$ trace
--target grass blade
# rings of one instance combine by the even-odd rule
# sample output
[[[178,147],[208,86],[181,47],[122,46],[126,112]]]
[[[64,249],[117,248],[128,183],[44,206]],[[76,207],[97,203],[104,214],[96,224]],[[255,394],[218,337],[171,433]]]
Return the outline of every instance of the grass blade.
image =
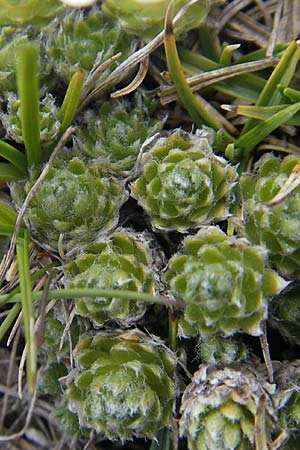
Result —
[[[35,385],[37,366],[37,349],[35,331],[34,322],[35,324],[34,313],[34,309],[32,293],[32,284],[30,275],[29,260],[29,236],[27,230],[26,230],[22,239],[18,239],[16,247],[18,264],[19,269],[20,291],[23,317],[27,350],[26,368],[27,376],[28,388],[31,393],[34,391]]]
[[[12,323],[14,322],[18,315],[21,309],[21,305],[18,303],[16,303],[10,310],[8,314],[1,324],[0,327],[0,342],[1,342],[4,336],[11,327]]]
[[[26,151],[28,167],[40,165],[41,159],[40,130],[39,97],[38,62],[39,55],[39,51],[36,43],[27,43],[19,46],[16,50],[16,72],[18,92],[20,103],[20,115],[22,130],[22,134]]]
[[[0,224],[0,235],[5,236],[12,236],[14,232],[15,226],[13,225],[7,225]]]
[[[296,102],[300,101],[300,91],[290,88],[283,88],[282,92],[284,96],[285,96],[291,100],[292,102]]]
[[[165,305],[166,306],[183,307],[183,303],[163,296],[153,296],[147,293],[125,290],[108,290],[92,288],[78,288],[74,289],[64,289],[48,290],[48,299],[79,299],[83,297],[89,297],[94,298],[98,297],[113,298],[120,298],[146,302],[149,303]],[[20,302],[22,299],[21,294],[16,294],[12,296],[9,294],[0,295],[0,304],[7,301],[14,302]],[[43,293],[39,291],[37,292],[32,292],[32,298],[35,300],[41,300]]]
[[[253,128],[245,134],[238,138],[236,142],[237,147],[244,148],[243,159],[248,158],[250,151],[260,142],[267,136],[275,130],[276,128],[290,120],[293,115],[300,110],[300,102],[294,104],[287,107],[281,111],[278,112],[268,119],[262,122],[258,125]]]
[[[193,93],[185,77],[179,58],[176,46],[172,19],[173,15],[173,1],[171,1],[167,10],[165,24],[165,49],[168,68],[171,75],[180,100],[189,113],[192,119],[197,126],[201,126],[205,122],[214,129],[217,130],[222,129],[222,122],[208,110],[203,104],[199,102],[197,98]],[[230,141],[235,140],[226,132],[225,132]]]
[[[288,85],[290,82],[295,70],[300,57],[300,48],[297,43],[293,41],[290,44],[279,61],[265,85],[256,103],[256,106],[271,106],[280,103],[283,97],[282,93],[276,88],[280,84]],[[245,125],[241,134],[247,133],[252,128],[256,126],[256,119],[250,119]]]
[[[24,173],[24,177],[27,173],[27,163],[25,155],[21,152],[11,145],[3,141],[0,141],[0,156],[4,158],[12,164],[18,169]]]
[[[64,132],[72,122],[74,118],[78,104],[80,99],[81,91],[83,84],[84,75],[82,71],[78,71],[74,73],[71,79],[65,96],[62,105],[58,114],[58,118],[61,123],[59,134],[62,135]]]
[[[15,210],[5,203],[1,201],[0,202],[0,223],[3,224],[9,224],[14,226],[17,218],[17,214]]]
[[[4,182],[15,181],[22,179],[24,176],[23,172],[22,172],[13,165],[10,163],[2,163],[1,161],[0,166],[0,182]]]
[[[232,111],[239,115],[249,118],[253,118],[257,120],[264,121],[272,117],[277,113],[292,105],[288,104],[283,104],[281,105],[277,105],[266,107],[259,107],[251,105],[237,105],[239,106],[231,105],[221,105],[222,108],[228,111]],[[286,124],[287,125],[300,126],[300,114],[296,113]],[[300,97],[298,101],[300,101]]]

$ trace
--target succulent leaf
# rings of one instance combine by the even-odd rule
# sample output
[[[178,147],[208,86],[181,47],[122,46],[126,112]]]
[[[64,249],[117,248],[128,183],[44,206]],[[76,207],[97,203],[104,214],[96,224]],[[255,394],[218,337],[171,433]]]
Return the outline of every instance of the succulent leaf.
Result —
[[[91,428],[101,435],[112,440],[129,440],[135,437],[153,438],[159,429],[170,424],[173,412],[176,390],[174,379],[175,356],[157,339],[147,337],[140,332],[132,332],[124,334],[98,334],[93,337],[84,337],[79,343],[75,355],[80,372],[70,385],[67,393],[70,411],[77,414],[82,427]]]
[[[65,275],[67,286],[71,288],[87,287],[92,288],[129,290],[140,292],[145,292],[155,295],[155,284],[152,265],[152,260],[148,246],[137,235],[120,230],[106,240],[97,242],[86,247],[84,253],[75,260],[65,266]],[[77,314],[87,317],[97,325],[101,324],[112,318],[123,325],[128,325],[140,319],[146,311],[146,303],[133,300],[110,298],[83,298],[76,301],[76,310]]]
[[[59,382],[59,378],[66,376],[68,374],[68,370],[66,366],[62,363],[56,362],[52,362],[46,366],[42,373],[41,380],[39,386],[39,390],[44,394],[56,396],[60,396],[62,393],[62,387]]]
[[[196,348],[198,358],[200,359],[203,364],[214,365],[228,365],[237,362],[246,360],[248,355],[248,351],[246,345],[240,340],[228,337],[224,337],[221,335],[214,335],[205,337],[199,336]]]
[[[191,228],[198,228],[205,223],[223,218],[228,215],[228,206],[232,197],[232,190],[237,175],[235,168],[229,165],[226,160],[213,154],[210,142],[212,137],[209,131],[204,129],[193,135],[177,130],[167,137],[160,139],[152,150],[144,155],[141,162],[142,168],[142,175],[131,185],[131,194],[151,217],[153,227],[165,230],[175,230],[183,232]]]
[[[28,24],[35,25],[43,25],[48,23],[50,19],[63,11],[65,7],[57,0],[42,0],[44,1],[36,0],[0,0],[0,26],[7,25],[11,25],[20,26]]]
[[[239,367],[233,367],[216,368],[202,365],[194,375],[191,383],[184,392],[181,406],[180,433],[188,439],[188,450],[250,450],[255,448],[255,418],[260,399],[264,394],[266,397],[266,423],[269,440],[276,424],[276,415],[270,395],[274,392],[274,387],[265,382],[265,375],[262,369],[256,366],[251,368],[248,364],[239,364]]]
[[[274,272],[267,268],[265,264],[265,254],[262,248],[253,246],[243,238],[230,238],[217,227],[210,227],[200,229],[196,235],[185,239],[184,244],[186,255],[175,255],[170,261],[170,266],[166,276],[166,280],[174,296],[185,303],[184,317],[181,323],[182,333],[206,335],[222,333],[227,336],[240,331],[256,336],[261,334],[261,323],[267,317],[268,305],[268,299],[280,291],[287,283]]]
[[[128,32],[135,34],[144,39],[149,40],[158,33],[163,30],[165,14],[170,0],[128,0],[125,2],[122,0],[104,0],[102,8],[105,13],[113,17],[119,21],[121,27]],[[200,1],[188,8],[188,9],[181,21],[179,22],[178,31],[187,31],[200,25],[205,19],[212,2],[200,0]],[[175,5],[175,12],[178,12],[180,8],[187,4],[188,0],[176,0]]]

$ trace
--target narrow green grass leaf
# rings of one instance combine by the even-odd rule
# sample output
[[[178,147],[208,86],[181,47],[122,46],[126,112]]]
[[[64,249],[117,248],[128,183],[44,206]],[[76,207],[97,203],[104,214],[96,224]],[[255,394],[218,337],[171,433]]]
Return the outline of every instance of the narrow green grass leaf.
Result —
[[[84,76],[83,72],[79,70],[79,71],[75,72],[71,79],[65,96],[62,105],[58,114],[58,119],[61,123],[59,134],[62,135],[64,132],[72,122],[74,118],[78,104],[80,99],[81,91],[83,83]]]
[[[13,323],[17,317],[21,309],[21,305],[18,303],[17,303],[13,305],[8,314],[1,324],[0,327],[0,343],[7,332],[11,327]]]
[[[32,287],[34,286],[35,282],[37,282],[45,273],[54,268],[58,266],[60,264],[57,262],[49,264],[48,264],[44,266],[40,269],[31,275],[31,283]],[[19,296],[19,300],[18,304],[20,305],[21,300],[20,293],[20,287],[19,285],[12,289],[3,303],[8,303],[10,299],[11,299],[17,295]]]
[[[9,224],[14,226],[17,218],[17,214],[15,210],[4,202],[0,201],[0,223],[3,224]]]
[[[26,344],[27,348],[26,369],[28,386],[29,392],[33,393],[35,386],[36,375],[37,367],[37,349],[35,331],[34,309],[32,291],[32,284],[30,275],[29,258],[29,236],[27,231],[25,231],[23,240],[18,238],[16,248],[19,272],[20,288],[20,292],[24,325]]]
[[[15,227],[14,225],[7,225],[0,224],[0,235],[3,236],[12,236],[14,231]]]
[[[198,30],[199,39],[199,43],[201,48],[201,53],[206,56],[218,62],[221,54],[221,50],[219,41],[216,35],[211,31],[211,27],[204,21],[200,26]]]
[[[1,161],[0,166],[0,182],[3,182],[16,181],[21,179],[24,178],[23,172],[22,172],[13,165],[10,163],[2,163]]]
[[[16,73],[18,92],[20,103],[20,115],[22,130],[22,134],[26,151],[28,167],[40,165],[41,159],[40,130],[39,95],[38,62],[39,56],[39,50],[35,42],[31,42],[19,46],[16,50]]]
[[[197,126],[201,126],[204,122],[216,130],[222,129],[222,123],[213,116],[197,99],[190,88],[184,74],[179,58],[176,46],[172,19],[173,15],[173,1],[171,1],[167,10],[165,24],[165,49],[168,68],[171,75],[180,100],[189,113],[192,119]],[[234,139],[226,132],[227,137],[231,142]]]
[[[265,85],[256,103],[256,106],[271,106],[280,103],[283,97],[282,93],[277,89],[277,85],[282,84],[288,85],[293,77],[296,67],[300,57],[300,48],[297,43],[292,41],[282,56]],[[256,123],[257,123],[255,119],[250,119],[245,125],[240,135],[242,135],[248,132],[251,128],[255,127]]]
[[[143,301],[148,303],[159,304],[169,306],[182,307],[183,303],[160,296],[153,296],[147,293],[125,290],[109,290],[89,288],[78,288],[74,289],[68,289],[48,290],[48,299],[79,299],[83,297],[89,297],[94,298],[99,297],[129,299],[139,301]],[[22,299],[21,294],[16,294],[12,296],[9,294],[0,295],[0,303],[7,302],[20,302]],[[35,300],[41,300],[43,293],[39,291],[37,292],[32,292],[32,298]]]
[[[288,104],[283,104],[281,105],[277,105],[266,107],[259,107],[251,105],[240,105],[231,107],[231,105],[221,105],[226,110],[233,111],[237,114],[245,117],[252,118],[262,121],[266,120],[272,117],[277,113],[292,105]],[[287,125],[300,126],[300,113],[296,113],[290,120],[286,122]],[[300,96],[298,101],[300,101]]]
[[[236,145],[244,150],[243,159],[248,158],[249,154],[254,148],[257,144],[261,142],[264,138],[274,131],[276,128],[290,120],[290,118],[300,110],[300,102],[287,106],[286,108],[278,112],[268,119],[262,122],[258,125],[253,128],[245,134],[239,137],[236,142]]]
[[[222,50],[219,60],[219,62],[222,66],[226,66],[231,64],[232,62],[232,55],[235,50],[239,49],[240,45],[241,44],[234,44],[230,45],[226,44]]]
[[[27,163],[26,156],[21,152],[11,145],[3,141],[0,141],[0,156],[4,158],[11,163],[24,174],[24,177],[27,173]]]
[[[300,101],[300,91],[290,88],[283,88],[282,92],[284,96],[285,96],[291,100],[292,102],[296,102]],[[281,87],[279,84],[278,88],[280,89]]]
[[[239,98],[251,103],[255,103],[257,100],[265,84],[266,80],[259,76],[252,74],[241,74],[243,75],[238,75],[233,78],[229,78],[224,81],[217,82],[213,85],[216,90],[231,96],[235,98]],[[179,56],[184,70],[188,75],[193,76],[199,74],[199,70],[204,72],[218,69],[223,66],[214,62],[200,55],[195,53],[190,50],[179,47],[178,50]]]
[[[239,57],[236,62],[239,63],[255,61],[266,58],[266,49],[264,48],[262,49],[256,50],[252,52],[246,53]],[[275,57],[281,57],[288,46],[288,44],[286,43],[281,43],[277,45],[276,45],[272,55]]]

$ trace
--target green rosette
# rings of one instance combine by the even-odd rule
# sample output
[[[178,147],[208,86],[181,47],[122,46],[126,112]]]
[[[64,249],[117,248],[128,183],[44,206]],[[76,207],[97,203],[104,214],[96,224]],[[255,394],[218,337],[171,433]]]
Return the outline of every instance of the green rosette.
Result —
[[[252,243],[264,245],[268,248],[270,261],[283,276],[294,277],[300,275],[300,236],[299,232],[300,222],[300,194],[297,183],[293,180],[300,163],[300,157],[290,155],[282,159],[266,153],[256,164],[254,174],[244,174],[240,180],[240,187],[243,200],[243,207],[245,231],[247,237]]]
[[[63,4],[58,0],[0,0],[0,26],[7,25],[11,25],[20,27],[28,24],[40,26],[44,25],[50,22],[51,18],[61,13],[64,9]]]
[[[65,266],[65,273],[66,285],[70,288],[90,288],[127,290],[155,295],[155,281],[150,250],[142,237],[124,230],[119,230],[109,238],[86,247],[83,254]],[[147,304],[133,299],[95,297],[97,298],[81,298],[76,301],[76,313],[82,316],[87,317],[97,326],[101,325],[108,320],[114,320],[123,326],[127,326],[139,320],[144,314],[147,308]]]
[[[173,414],[174,405],[176,394],[176,384],[174,380],[174,372],[176,360],[174,354],[161,343],[158,338],[147,336],[136,330],[132,330],[119,334],[98,334],[93,337],[82,337],[74,355],[78,370],[74,380],[69,386],[67,394],[69,410],[77,415],[81,427],[91,429],[101,436],[113,440],[130,440],[135,437],[144,438],[154,438],[159,429],[170,425]]]
[[[86,9],[67,9],[63,16],[59,17],[59,20],[53,21],[48,28],[43,31],[43,39],[48,57],[49,64],[62,81],[68,84],[72,76],[77,70],[81,70],[86,74],[91,70],[97,57],[102,63],[120,52],[122,53],[121,59],[125,59],[131,51],[132,45],[132,40],[127,37],[113,21],[103,15],[96,5],[92,8]]]
[[[55,102],[54,97],[48,93],[40,102],[40,136],[42,144],[47,145],[51,144],[57,139],[60,130],[61,124],[57,117],[59,109]],[[19,98],[11,91],[7,96],[6,112],[0,112],[0,119],[5,130],[7,139],[24,144],[22,133],[20,102]]]
[[[194,134],[190,134],[176,130],[166,137],[160,139],[152,150],[144,155],[141,162],[141,175],[131,186],[131,194],[150,217],[152,225],[155,229],[168,230],[176,230],[182,232],[199,227],[214,220],[221,220],[228,216],[228,207],[233,198],[232,191],[237,175],[235,168],[229,165],[225,159],[214,154],[211,145],[213,137],[211,131],[203,129]]]
[[[84,116],[83,120],[87,127],[81,127],[78,131],[78,145],[81,152],[90,159],[97,159],[105,164],[110,171],[119,176],[129,176],[135,165],[143,145],[146,140],[151,137],[162,128],[163,120],[150,119],[146,106],[137,99],[137,108],[131,109],[129,102],[104,103],[97,114],[92,111],[88,111]]]
[[[171,292],[175,298],[185,303],[184,316],[181,322],[181,333],[185,335],[198,334],[204,336],[208,335],[221,334],[228,336],[238,332],[244,332],[257,337],[262,334],[261,324],[268,314],[268,302],[272,296],[276,295],[287,283],[273,271],[266,266],[265,254],[262,248],[252,245],[244,239],[234,237],[230,238],[217,227],[209,227],[201,229],[195,236],[186,238],[184,242],[184,254],[176,255],[170,259],[170,265],[165,278]]]
[[[187,438],[188,450],[251,450],[255,448],[255,433],[256,417],[261,399],[265,399],[264,413],[266,429],[264,437],[267,442],[272,442],[272,435],[276,427],[277,419],[271,396],[274,392],[276,385],[271,385],[266,382],[265,368],[260,366],[241,363],[237,366],[231,366],[220,368],[202,365],[194,375],[191,383],[184,392],[181,405],[180,431],[181,435]]]
[[[26,219],[34,237],[44,245],[55,251],[66,252],[73,250],[80,249],[83,245],[94,241],[101,236],[105,236],[117,226],[119,210],[128,197],[124,184],[106,176],[98,166],[87,165],[80,159],[75,157],[69,161],[58,160],[49,171],[43,182],[33,198],[26,213]],[[25,186],[16,184],[11,187],[12,196],[17,204],[21,204],[25,194],[33,184],[28,182]]]

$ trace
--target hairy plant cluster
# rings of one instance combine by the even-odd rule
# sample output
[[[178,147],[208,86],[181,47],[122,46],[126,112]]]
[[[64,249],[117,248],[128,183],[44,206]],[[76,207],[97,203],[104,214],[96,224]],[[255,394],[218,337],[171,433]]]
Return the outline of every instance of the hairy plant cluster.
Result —
[[[137,1],[105,0],[85,9],[66,8],[58,1],[48,1],[31,16],[36,1],[23,2],[15,20],[1,12],[1,4],[8,8],[11,2],[0,0],[0,104],[1,140],[27,152],[28,135],[24,132],[24,106],[13,56],[16,48],[28,41],[40,42],[39,80],[41,85],[39,119],[42,162],[27,169],[19,178],[14,174],[3,191],[3,202],[19,213],[30,195],[30,200],[22,218],[33,248],[54,265],[51,284],[44,289],[43,342],[39,350],[38,397],[51,405],[56,432],[62,437],[62,448],[129,448],[172,449],[203,450],[296,449],[300,438],[300,364],[296,357],[300,343],[299,320],[300,226],[299,153],[284,155],[269,151],[236,161],[227,157],[233,145],[225,132],[206,125],[196,126],[180,108],[181,120],[169,107],[159,107],[152,84],[161,78],[162,55],[158,52],[151,71],[137,92],[114,100],[108,95],[117,89],[108,84],[107,91],[83,108],[85,98],[80,97],[72,138],[63,143],[49,167],[46,163],[62,135],[64,121],[62,97],[79,70],[84,80],[82,94],[90,95],[89,83],[100,65],[97,82],[101,83],[141,45],[150,41],[162,28],[168,1],[148,1],[135,13]],[[274,380],[260,358],[259,342],[265,339],[266,325],[281,343],[288,343],[294,361],[274,361]],[[205,18],[214,1],[194,3],[176,29],[183,44]],[[57,288],[70,293],[68,299],[46,297]],[[249,148],[237,139],[236,154],[246,154]],[[35,319],[42,320],[38,300],[35,304]],[[177,13],[188,2],[180,0],[175,3]],[[37,269],[48,273],[50,269],[41,263]],[[38,176],[46,166],[47,170],[37,186]],[[0,206],[0,227],[5,215]],[[6,278],[3,286],[6,291],[10,280]],[[32,287],[37,284],[32,270]],[[1,252],[8,250],[6,240]]]

